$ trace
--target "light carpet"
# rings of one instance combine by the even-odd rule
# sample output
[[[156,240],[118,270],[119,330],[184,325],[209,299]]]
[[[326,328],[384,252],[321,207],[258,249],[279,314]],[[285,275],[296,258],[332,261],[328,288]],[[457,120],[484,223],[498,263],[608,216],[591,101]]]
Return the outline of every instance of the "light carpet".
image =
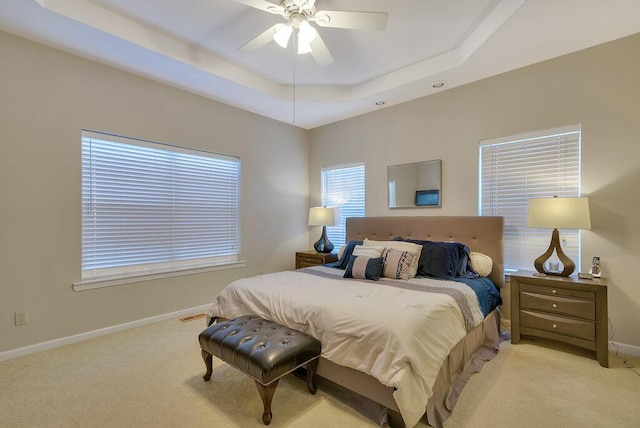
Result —
[[[183,323],[176,319],[157,323],[0,363],[0,427],[261,427],[262,404],[253,381],[236,370],[214,358],[214,373],[211,382],[203,382],[204,364],[201,359],[197,336],[205,327],[201,320]],[[610,369],[601,368],[588,352],[547,341],[524,339],[519,345],[502,342],[499,354],[468,382],[452,415],[445,423],[445,427],[634,427],[640,425],[640,376],[624,367],[621,360],[610,354]],[[372,427],[376,425],[322,389],[315,395],[310,395],[303,380],[288,375],[281,380],[274,397],[272,427]],[[638,358],[629,360],[638,367]]]

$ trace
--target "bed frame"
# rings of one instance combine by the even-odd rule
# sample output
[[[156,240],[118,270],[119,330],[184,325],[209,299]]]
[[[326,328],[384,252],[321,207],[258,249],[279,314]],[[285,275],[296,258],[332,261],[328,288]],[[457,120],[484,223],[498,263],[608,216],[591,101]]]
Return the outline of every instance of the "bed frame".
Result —
[[[493,267],[489,278],[499,287],[504,287],[503,224],[503,217],[475,216],[437,216],[415,217],[380,217],[348,218],[346,222],[346,241],[370,239],[375,240],[388,240],[400,236],[406,238],[439,241],[453,241],[465,244],[473,251],[484,253],[493,259]],[[499,313],[497,309],[487,316],[484,322],[469,332],[466,337],[455,346],[441,368],[433,388],[434,394],[425,405],[427,421],[431,426],[440,427],[445,419],[449,416],[467,379],[474,371],[478,371],[484,361],[492,358],[497,351],[499,340]],[[385,407],[388,415],[388,423],[393,427],[404,427],[403,422],[393,396],[393,388],[382,385],[377,379],[356,370],[340,366],[321,357],[317,372],[318,375],[371,400]]]

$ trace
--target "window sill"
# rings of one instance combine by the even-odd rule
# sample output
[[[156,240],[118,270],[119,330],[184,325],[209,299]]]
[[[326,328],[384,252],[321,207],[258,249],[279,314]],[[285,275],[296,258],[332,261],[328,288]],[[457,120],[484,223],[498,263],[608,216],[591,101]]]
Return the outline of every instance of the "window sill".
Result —
[[[177,270],[141,274],[122,277],[112,277],[91,279],[77,282],[72,285],[74,291],[84,291],[94,289],[147,281],[166,278],[189,275],[222,270],[240,268],[245,267],[245,261],[227,262],[206,266],[202,266],[194,268],[188,268]]]

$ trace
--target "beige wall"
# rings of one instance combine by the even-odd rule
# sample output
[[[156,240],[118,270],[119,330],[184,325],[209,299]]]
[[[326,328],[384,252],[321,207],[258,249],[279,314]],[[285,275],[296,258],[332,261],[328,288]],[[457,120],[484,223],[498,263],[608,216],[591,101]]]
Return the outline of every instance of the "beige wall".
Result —
[[[639,346],[640,291],[634,269],[640,259],[640,199],[637,188],[640,178],[640,78],[639,35],[331,125],[307,132],[0,32],[0,306],[0,352],[32,344],[209,303],[224,285],[236,278],[293,267],[293,252],[309,247],[317,236],[306,224],[309,205],[319,205],[320,167],[359,161],[366,162],[367,215],[476,215],[477,207],[478,140],[579,123],[583,125],[583,193],[591,198],[593,230],[583,232],[583,265],[587,266],[592,255],[600,255],[605,275],[609,277],[609,314],[619,342]],[[80,277],[80,128],[95,129],[240,156],[242,161],[242,258],[248,262],[245,268],[172,278],[74,293],[70,285]],[[442,158],[442,208],[387,209],[386,165]],[[30,323],[15,328],[12,313],[27,309]]]
[[[306,131],[271,120],[0,32],[0,255],[0,352],[32,344],[210,303],[222,287],[234,279],[259,273],[293,268],[295,251],[308,247],[308,144]],[[104,131],[239,156],[242,162],[241,205],[242,258],[247,262],[245,268],[192,275],[73,293],[71,284],[80,279],[81,245],[81,159],[80,128]],[[14,327],[13,312],[28,310],[28,325]]]
[[[478,200],[478,144],[480,140],[581,123],[583,164],[582,193],[591,200],[592,230],[583,232],[583,266],[588,268],[591,256],[600,255],[604,274],[609,278],[609,315],[616,333],[614,341],[640,347],[640,288],[637,271],[640,260],[640,142],[640,34],[420,99],[312,130],[310,134],[310,204],[319,204],[320,167],[364,160],[366,167],[366,212],[367,216],[390,215],[476,215]],[[386,166],[430,159],[442,159],[442,208],[387,209]]]

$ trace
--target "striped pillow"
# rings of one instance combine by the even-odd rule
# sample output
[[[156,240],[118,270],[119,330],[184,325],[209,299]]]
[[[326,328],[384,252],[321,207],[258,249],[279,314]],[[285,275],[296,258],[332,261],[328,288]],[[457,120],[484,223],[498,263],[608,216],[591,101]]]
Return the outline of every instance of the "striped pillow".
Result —
[[[402,241],[377,241],[365,239],[363,245],[368,246],[383,246],[387,248],[391,248],[402,251],[406,251],[413,255],[414,257],[410,267],[409,276],[411,278],[415,277],[418,269],[418,263],[423,246],[414,243]]]
[[[383,276],[389,278],[406,280],[410,279],[410,269],[415,256],[407,251],[403,251],[394,249],[386,249],[383,253],[384,262],[383,271]]]
[[[386,247],[357,245],[354,248],[354,249],[352,254],[356,256],[363,256],[367,257],[374,258],[382,257],[382,254]]]
[[[362,256],[355,256],[351,255],[343,276],[345,278],[378,280],[382,274],[383,264],[383,257],[373,258]]]

